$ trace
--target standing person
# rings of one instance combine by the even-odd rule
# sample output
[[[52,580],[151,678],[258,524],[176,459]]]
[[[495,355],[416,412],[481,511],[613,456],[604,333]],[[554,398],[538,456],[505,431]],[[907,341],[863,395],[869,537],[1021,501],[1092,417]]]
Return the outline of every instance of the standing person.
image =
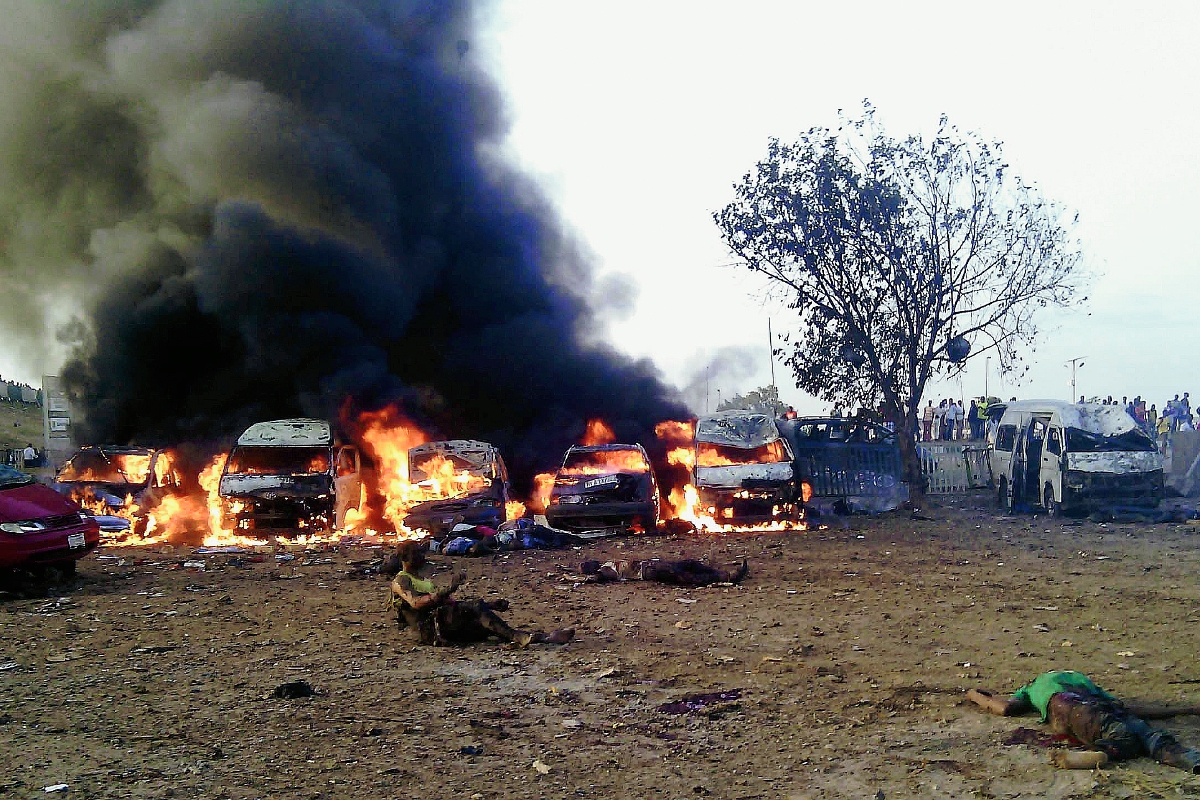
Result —
[[[970,432],[970,439],[977,440],[981,438],[981,421],[979,408],[975,400],[972,398],[967,416]]]
[[[923,441],[928,441],[932,440],[932,428],[934,420],[934,409],[932,400],[927,400],[927,406],[924,408],[922,421]]]
[[[1146,405],[1140,396],[1134,398],[1133,404],[1134,408],[1133,415],[1140,425],[1144,427],[1146,420]]]
[[[944,398],[935,409],[934,414],[934,436],[935,440],[941,440],[945,439],[945,418],[947,411],[946,406],[947,404]]]
[[[1146,417],[1144,427],[1149,435],[1153,437],[1157,435],[1158,415],[1156,405],[1152,403],[1146,413]]]
[[[1178,426],[1178,421],[1180,398],[1177,393],[1173,399],[1167,402],[1164,414],[1168,419],[1168,428],[1169,432],[1174,432]]]
[[[953,399],[949,399],[946,414],[946,434],[944,438],[947,440],[955,440],[958,422],[958,408]]]
[[[1052,671],[1040,675],[1008,698],[999,698],[987,690],[973,689],[967,692],[967,698],[991,713],[1003,716],[1011,716],[1037,710],[1055,733],[1070,735],[1095,752],[1066,751],[1055,755],[1055,764],[1063,768],[1095,768],[1106,763],[1147,755],[1164,764],[1200,774],[1200,752],[1183,746],[1167,731],[1150,727],[1144,720],[1200,713],[1197,706],[1178,707],[1125,704],[1096,685],[1086,675],[1073,671]]]
[[[1183,412],[1180,416],[1183,418],[1190,418],[1191,414],[1190,397],[1188,392],[1184,392],[1179,404],[1179,405]]]

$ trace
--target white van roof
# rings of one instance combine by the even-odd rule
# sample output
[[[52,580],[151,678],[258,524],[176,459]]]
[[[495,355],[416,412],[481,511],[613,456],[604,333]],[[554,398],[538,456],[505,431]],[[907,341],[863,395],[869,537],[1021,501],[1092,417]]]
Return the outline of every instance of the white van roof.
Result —
[[[1006,416],[1012,413],[1056,413],[1063,427],[1076,428],[1108,436],[1121,434],[1139,428],[1138,422],[1121,406],[1090,403],[1072,403],[1054,400],[1023,400],[1009,403],[1005,412]]]
[[[332,444],[331,426],[327,421],[309,418],[296,418],[256,423],[247,428],[237,441],[238,446],[327,446]]]

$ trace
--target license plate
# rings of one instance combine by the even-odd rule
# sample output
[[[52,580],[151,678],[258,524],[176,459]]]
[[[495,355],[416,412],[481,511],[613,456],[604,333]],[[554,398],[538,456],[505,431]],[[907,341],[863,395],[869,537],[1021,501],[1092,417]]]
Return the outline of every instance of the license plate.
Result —
[[[84,533],[74,533],[68,535],[67,539],[68,547],[71,549],[76,549],[86,547],[86,539]]]
[[[455,518],[452,516],[448,517],[444,517],[443,520],[443,524],[449,524],[453,523]]]

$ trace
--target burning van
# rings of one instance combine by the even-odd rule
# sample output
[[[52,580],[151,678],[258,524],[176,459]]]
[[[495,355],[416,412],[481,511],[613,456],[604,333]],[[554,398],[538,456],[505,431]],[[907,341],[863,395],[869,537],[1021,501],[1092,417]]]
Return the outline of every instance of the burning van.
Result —
[[[134,521],[138,511],[153,508],[166,496],[177,493],[181,485],[181,476],[169,452],[142,447],[105,445],[82,447],[59,468],[53,483],[55,490],[70,497],[92,514],[119,523],[126,529]]]
[[[362,492],[360,455],[354,446],[335,445],[330,424],[322,420],[301,418],[262,422],[251,426],[239,437],[222,470],[218,491],[226,520],[239,530],[272,529],[289,530],[343,528],[347,510],[359,508]]]
[[[728,524],[750,524],[801,518],[803,504],[794,467],[793,452],[786,439],[782,437],[774,419],[766,414],[731,411],[700,418],[696,423],[694,440],[693,483],[698,493],[700,507],[718,522]]]
[[[547,520],[553,528],[577,532],[601,530],[642,532],[655,530],[658,521],[660,498],[659,488],[647,454],[640,444],[613,444],[573,446],[566,452],[563,463],[555,476],[546,513]]]
[[[481,525],[496,528],[506,520],[506,505],[510,500],[507,468],[497,448],[486,442],[470,440],[449,440],[422,444],[408,450],[409,482],[439,497],[419,503],[410,508],[404,523],[409,527],[423,530],[440,537],[456,524]]]

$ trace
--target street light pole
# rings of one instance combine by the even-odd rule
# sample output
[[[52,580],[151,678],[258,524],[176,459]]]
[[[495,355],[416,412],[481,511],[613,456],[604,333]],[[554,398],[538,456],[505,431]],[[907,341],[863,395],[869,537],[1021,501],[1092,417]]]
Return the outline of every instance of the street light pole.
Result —
[[[1082,357],[1076,357],[1068,360],[1063,366],[1070,365],[1072,369],[1071,388],[1071,393],[1070,402],[1076,402],[1076,377],[1077,369],[1082,367],[1086,364],[1083,360],[1086,356]]]
[[[988,402],[987,398],[990,396],[988,388],[988,379],[990,371],[990,356],[985,358],[985,388],[984,403]]]

